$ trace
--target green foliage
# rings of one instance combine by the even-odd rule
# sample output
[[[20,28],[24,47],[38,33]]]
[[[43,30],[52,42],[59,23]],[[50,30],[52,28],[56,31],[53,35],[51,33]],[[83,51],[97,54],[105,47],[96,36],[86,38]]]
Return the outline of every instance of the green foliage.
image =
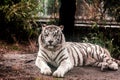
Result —
[[[34,36],[38,35],[37,26],[36,22],[34,20],[33,16],[37,14],[39,10],[40,11],[42,11],[37,8],[38,2],[37,4],[36,0],[21,0],[18,2],[17,3],[13,2],[11,1],[13,0],[4,0],[4,5],[1,5],[0,8],[0,12],[2,13],[0,13],[3,17],[4,20],[1,19],[0,21],[3,23],[0,29],[0,30],[4,30],[6,34],[5,37],[7,37],[9,40],[10,38],[14,41],[22,40],[26,40],[33,37]],[[6,24],[8,25],[3,25]]]
[[[109,28],[110,29],[103,28],[105,29],[100,30],[102,29],[96,25],[98,24],[95,23],[92,28],[93,29],[89,29],[89,33],[82,37],[82,42],[87,42],[95,44],[97,44],[108,49],[113,57],[118,58],[120,55],[120,46],[119,48],[120,40],[120,29],[115,29],[115,32],[114,30]],[[114,38],[117,37],[117,39]]]

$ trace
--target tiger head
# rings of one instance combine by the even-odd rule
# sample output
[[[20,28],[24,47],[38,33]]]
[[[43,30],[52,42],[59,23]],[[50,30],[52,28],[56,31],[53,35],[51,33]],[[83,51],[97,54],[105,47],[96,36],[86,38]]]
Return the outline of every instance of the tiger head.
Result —
[[[40,40],[40,45],[41,43],[43,47],[44,46],[46,48],[50,49],[54,49],[58,47],[65,42],[65,40],[64,36],[62,32],[63,28],[63,26],[49,25],[43,25],[42,27],[42,31],[40,37],[39,36]]]

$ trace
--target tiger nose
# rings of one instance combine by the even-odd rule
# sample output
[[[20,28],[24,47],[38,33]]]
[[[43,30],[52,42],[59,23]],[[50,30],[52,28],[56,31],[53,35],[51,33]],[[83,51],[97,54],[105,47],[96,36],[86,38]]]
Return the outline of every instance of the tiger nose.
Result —
[[[47,42],[51,43],[50,44],[54,41],[51,40]]]

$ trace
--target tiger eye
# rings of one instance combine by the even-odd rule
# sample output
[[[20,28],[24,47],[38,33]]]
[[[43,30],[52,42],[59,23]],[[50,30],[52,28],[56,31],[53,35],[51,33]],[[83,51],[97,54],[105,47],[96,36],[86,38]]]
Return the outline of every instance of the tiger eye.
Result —
[[[48,33],[45,33],[44,36],[47,37],[48,35]]]

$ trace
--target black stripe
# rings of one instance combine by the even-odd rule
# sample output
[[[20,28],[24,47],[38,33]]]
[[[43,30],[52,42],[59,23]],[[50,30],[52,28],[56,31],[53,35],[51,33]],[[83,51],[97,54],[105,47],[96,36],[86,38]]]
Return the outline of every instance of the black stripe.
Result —
[[[84,43],[82,44],[81,45],[87,48],[86,45],[83,45],[87,43]]]
[[[101,68],[102,64],[99,63]]]
[[[100,52],[97,53],[97,54],[98,61],[99,59],[100,61]],[[97,50],[100,51],[100,45],[99,47],[98,45],[98,48],[99,50]]]
[[[84,50],[83,48],[76,44],[77,47],[82,55],[83,59],[83,65],[85,64],[87,57],[88,59],[88,55],[87,52],[85,56],[85,54],[83,50]],[[81,48],[82,48],[82,49],[81,50]],[[85,51],[85,52],[86,52],[87,51]]]
[[[94,45],[95,49],[96,54],[97,52],[97,45]]]
[[[42,33],[40,37],[42,43],[43,42],[44,44],[44,40],[43,35]]]
[[[97,45],[93,45],[95,46],[95,50],[94,55],[97,55],[96,56],[99,61],[99,56],[97,52],[97,49],[98,51]],[[95,53],[96,51],[96,54]]]
[[[40,56],[36,56],[40,58],[41,58],[46,61],[47,60],[43,58],[45,57]]]
[[[45,59],[41,56],[36,56],[43,59]]]
[[[119,60],[114,59],[112,58],[114,62],[116,62],[119,66]]]
[[[67,48],[68,53],[70,53],[70,50]]]
[[[107,64],[108,62],[108,61],[111,59],[106,59]]]
[[[98,62],[96,62],[95,65],[97,66],[101,63]]]
[[[96,66],[97,64],[97,67],[100,63],[101,62],[97,62]]]
[[[83,44],[80,44],[82,47],[83,48],[86,50],[87,48],[84,44],[86,43]]]
[[[50,59],[51,59],[48,55],[44,50],[40,50]]]
[[[94,49],[91,45],[91,55],[93,59]]]
[[[104,58],[104,55],[102,55],[100,59],[102,62]]]
[[[92,58],[94,58],[94,51],[93,49]]]
[[[105,54],[103,57],[103,59],[107,57]]]
[[[98,62],[99,60],[100,62],[99,54],[96,54]]]
[[[111,60],[115,62],[117,62],[117,60],[113,58]]]
[[[72,49],[71,48],[70,46],[68,49],[73,60],[74,60],[73,53]],[[73,64],[74,66],[74,61]]]
[[[80,64],[80,58],[78,53],[76,49],[73,47],[76,53],[77,53],[77,57],[78,61],[77,60],[78,64],[76,65]]]
[[[68,60],[68,57],[64,57],[66,58],[61,59],[59,63],[58,64],[60,65],[62,61],[66,60],[67,58]]]
[[[98,52],[97,55],[98,60],[100,60],[100,53]],[[100,51],[100,47],[99,45],[98,48],[99,50],[97,50]]]
[[[74,44],[76,45],[80,48],[82,48],[79,42],[78,44]]]
[[[61,34],[61,38],[60,41],[61,39],[60,43],[62,43],[63,37],[62,39],[63,34]]]
[[[92,59],[94,57],[93,54],[94,54],[94,50],[92,46],[94,46],[90,44],[90,43],[86,44],[89,46],[87,47],[91,49],[91,52],[89,53],[87,53],[87,58],[89,54],[91,57],[92,55]]]
[[[78,46],[76,43],[76,45],[81,53],[82,53],[83,57],[85,57],[85,53],[84,54],[83,49],[80,45],[79,47],[79,43]],[[87,52],[86,55],[87,56],[88,56]],[[86,50],[84,50],[85,51],[86,53]]]
[[[81,48],[86,52],[86,55],[88,57],[89,54],[87,53],[87,47],[84,45],[83,44],[77,45]],[[85,46],[84,48],[83,46]],[[82,51],[82,52],[84,52]],[[85,47],[86,47],[86,48]],[[84,54],[85,54],[85,53]]]
[[[76,64],[74,55],[72,54],[74,54],[72,48],[70,49],[71,51],[72,57],[74,61],[74,66]]]
[[[48,59],[43,53],[42,55],[47,61]]]
[[[60,50],[54,59],[54,62],[60,54],[61,52],[65,50],[65,48],[64,48]]]
[[[91,54],[92,58],[94,58],[94,49],[95,51],[94,46],[92,46],[92,48],[93,50]]]
[[[64,53],[63,55],[59,57],[58,61],[64,57],[65,55]]]

